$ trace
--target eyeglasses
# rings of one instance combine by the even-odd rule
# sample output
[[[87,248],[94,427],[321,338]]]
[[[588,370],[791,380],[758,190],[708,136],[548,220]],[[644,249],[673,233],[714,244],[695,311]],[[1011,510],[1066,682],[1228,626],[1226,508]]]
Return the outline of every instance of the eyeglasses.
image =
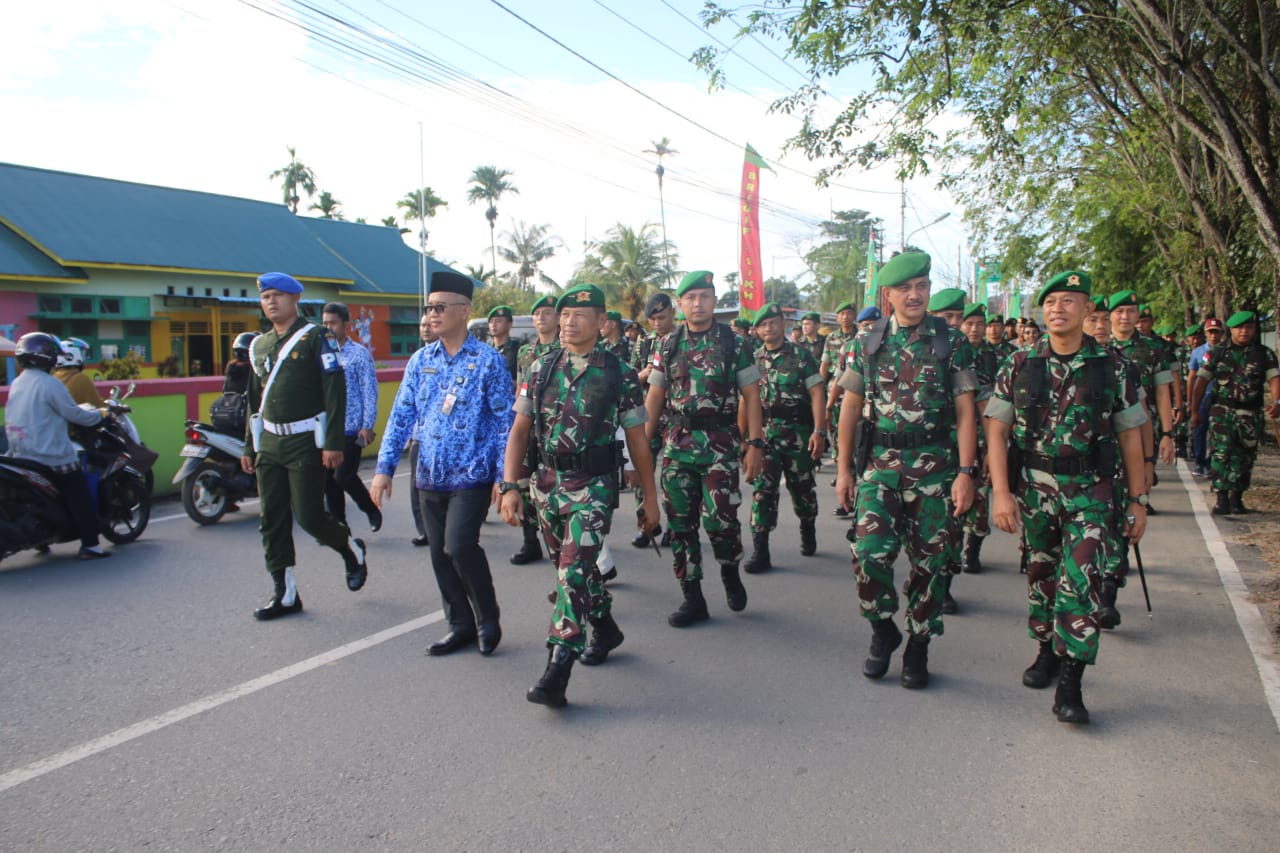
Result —
[[[455,302],[445,303],[441,303],[428,303],[424,305],[424,310],[429,313],[437,313],[441,314],[445,312],[447,308],[456,305],[466,304],[462,302]]]

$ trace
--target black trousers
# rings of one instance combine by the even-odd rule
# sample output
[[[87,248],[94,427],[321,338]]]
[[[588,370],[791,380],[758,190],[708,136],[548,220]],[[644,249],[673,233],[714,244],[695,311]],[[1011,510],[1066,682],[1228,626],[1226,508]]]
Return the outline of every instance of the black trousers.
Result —
[[[62,498],[63,502],[79,533],[82,547],[96,547],[99,543],[99,532],[100,522],[90,492],[86,476],[82,471],[77,470],[64,474],[55,474],[50,477]]]
[[[346,522],[345,495],[350,495],[360,510],[367,514],[375,507],[367,488],[359,476],[359,469],[363,448],[357,444],[357,436],[350,435],[345,438],[343,463],[337,468],[329,471],[324,486],[326,507],[331,515],[340,521]]]
[[[487,556],[479,543],[480,528],[487,512],[492,490],[491,484],[478,487],[450,492],[418,491],[420,507],[430,542],[430,551],[433,569],[441,593],[446,619],[452,631],[472,632],[481,627],[498,627],[499,611]]]
[[[412,441],[409,445],[409,470],[410,474],[408,494],[415,526],[418,536],[422,537],[427,535],[422,513],[419,496],[420,492],[416,485],[417,480],[416,476],[418,457],[418,441]]]

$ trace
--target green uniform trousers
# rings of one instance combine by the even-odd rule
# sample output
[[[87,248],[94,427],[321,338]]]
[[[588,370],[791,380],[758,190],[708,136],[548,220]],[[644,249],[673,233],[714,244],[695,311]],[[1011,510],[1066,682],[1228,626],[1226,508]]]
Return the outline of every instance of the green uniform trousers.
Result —
[[[670,533],[675,575],[679,580],[702,580],[701,550],[698,540],[699,517],[709,537],[716,560],[722,564],[737,564],[742,560],[743,551],[738,510],[741,503],[739,484],[740,465],[736,458],[722,459],[704,467],[689,462],[673,461],[669,456],[664,462],[661,477],[661,485]]]
[[[315,447],[313,434],[280,437],[264,432],[255,463],[260,502],[260,530],[263,542],[266,568],[272,574],[296,565],[292,526],[295,518],[302,529],[319,543],[341,553],[346,547],[350,538],[349,528],[326,510],[324,503],[324,487],[327,473],[321,462],[321,451]]]
[[[555,491],[544,493],[534,486],[531,490],[537,516],[552,559],[557,567],[557,591],[548,638],[548,644],[567,646],[580,654],[585,648],[589,620],[601,618],[611,612],[611,596],[604,583],[598,567],[598,558],[610,521],[613,490],[605,478],[595,478],[588,489],[566,493]]]

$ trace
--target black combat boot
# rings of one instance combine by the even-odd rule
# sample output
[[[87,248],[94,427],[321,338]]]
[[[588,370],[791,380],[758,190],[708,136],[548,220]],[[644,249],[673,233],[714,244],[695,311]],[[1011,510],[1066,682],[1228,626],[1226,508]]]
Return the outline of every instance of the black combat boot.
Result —
[[[901,679],[902,686],[909,689],[921,689],[928,686],[929,676],[927,665],[929,638],[912,634],[908,639],[907,645],[904,651]]]
[[[962,572],[976,574],[983,572],[983,567],[980,561],[980,552],[985,538],[971,533],[965,533],[962,560]]]
[[[668,621],[672,627],[682,628],[690,625],[697,621],[706,621],[709,617],[706,602],[702,592],[700,580],[681,581],[681,587],[684,599],[680,607],[669,616]]]
[[[1082,692],[1082,677],[1085,666],[1083,661],[1075,659],[1068,659],[1063,662],[1052,710],[1060,722],[1079,724],[1089,724],[1089,710],[1083,705]]]
[[[509,562],[514,565],[523,565],[542,560],[543,556],[540,542],[538,538],[538,528],[530,525],[522,525],[524,539],[522,549],[509,557]]]
[[[887,672],[893,651],[902,643],[902,633],[890,618],[872,622],[873,635],[867,659],[864,663],[863,673],[866,678],[879,679]]]
[[[851,512],[838,503],[833,510],[832,515],[837,518],[846,519],[850,517]]]
[[[287,569],[272,573],[274,592],[273,596],[265,606],[255,610],[253,614],[255,618],[261,621],[268,621],[284,616],[302,612],[303,606],[294,581],[292,569]]]
[[[816,552],[816,540],[815,519],[801,520],[800,526],[801,550],[802,556],[813,556]]]
[[[721,564],[721,575],[726,594],[727,605],[732,612],[739,612],[746,608],[747,600],[747,592],[740,577],[738,564],[734,563]]]
[[[620,646],[624,639],[623,635],[612,616],[608,614],[598,619],[590,619],[592,630],[590,639],[579,659],[583,665],[594,666],[605,662],[610,652]]]
[[[557,708],[567,705],[565,694],[575,656],[574,652],[566,646],[555,644],[550,651],[546,670],[536,684],[527,691],[526,698],[530,702]]]
[[[1242,501],[1242,491],[1231,491],[1228,496],[1231,513],[1235,515],[1242,515],[1250,512],[1244,505]]]
[[[1210,513],[1214,515],[1228,515],[1232,514],[1232,509],[1230,505],[1228,492],[1226,490],[1217,492],[1217,501]]]
[[[342,552],[346,569],[346,581],[349,591],[358,591],[365,585],[368,575],[366,549],[364,541],[358,538],[352,538],[348,546]]]
[[[644,549],[651,547],[651,539],[645,532],[638,532],[631,542],[632,546],[637,548]]]
[[[772,567],[769,546],[769,532],[752,533],[752,540],[753,552],[743,565],[743,571],[752,574],[757,574],[769,571]]]
[[[671,544],[671,539],[672,535],[669,528],[663,532],[660,542],[661,547],[669,547]]]
[[[1110,630],[1114,629],[1121,624],[1121,616],[1116,606],[1118,587],[1117,581],[1113,578],[1105,578],[1101,581],[1099,595],[1099,607],[1097,613],[1100,627]]]
[[[1039,646],[1039,651],[1036,658],[1030,667],[1024,671],[1022,679],[1024,686],[1035,689],[1042,689],[1048,686],[1057,674],[1061,664],[1061,659],[1057,657],[1053,651],[1051,641],[1040,641]]]
[[[951,593],[951,586],[955,575],[949,569],[945,575],[944,588],[944,598],[942,606],[942,612],[946,615],[952,615],[958,612],[958,604]]]

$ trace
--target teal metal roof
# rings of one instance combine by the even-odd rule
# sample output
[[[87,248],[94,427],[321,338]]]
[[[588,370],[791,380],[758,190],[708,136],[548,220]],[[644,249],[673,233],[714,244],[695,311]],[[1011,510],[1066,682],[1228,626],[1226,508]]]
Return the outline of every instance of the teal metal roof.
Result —
[[[64,267],[101,265],[254,274],[279,269],[301,279],[322,279],[349,282],[352,289],[372,293],[409,294],[418,292],[418,253],[403,242],[396,228],[296,216],[281,204],[0,163],[0,273],[83,278],[82,272]],[[428,271],[450,268],[428,257]],[[49,260],[45,252],[63,261],[61,266]]]
[[[0,222],[0,275],[39,278],[62,278],[72,280],[83,280],[85,276],[83,271],[73,268],[66,268],[56,263],[4,224]]]

